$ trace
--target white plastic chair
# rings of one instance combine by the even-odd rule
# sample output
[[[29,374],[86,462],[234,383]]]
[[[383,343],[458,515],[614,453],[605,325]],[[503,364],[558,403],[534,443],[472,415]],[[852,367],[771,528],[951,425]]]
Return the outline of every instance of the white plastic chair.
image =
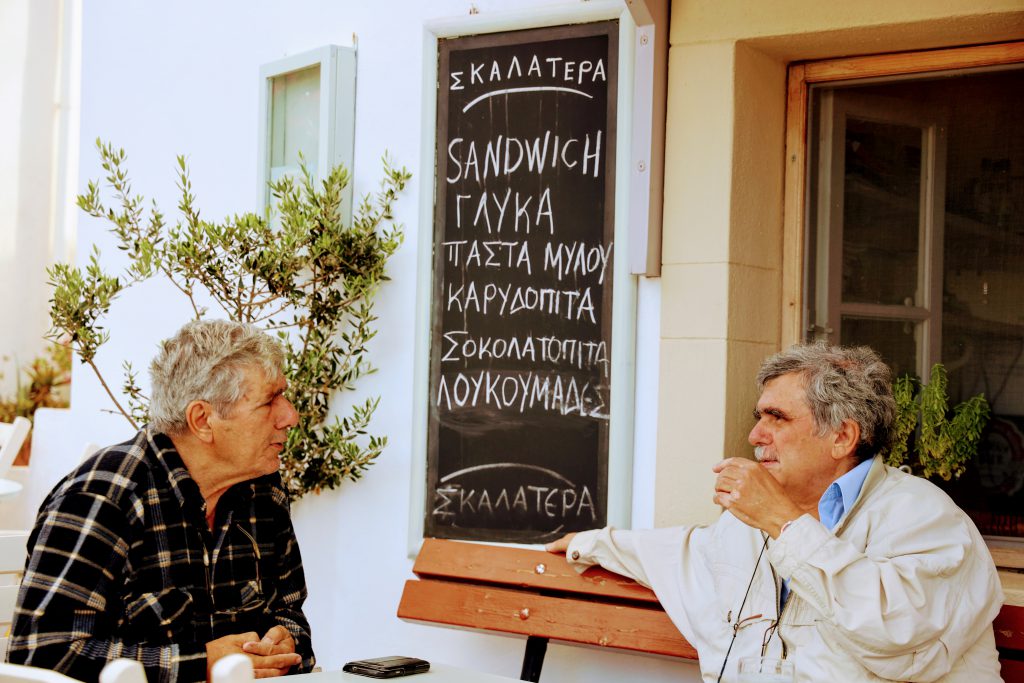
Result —
[[[13,463],[21,447],[31,428],[31,422],[23,417],[16,417],[12,423],[0,423],[0,477],[5,476]]]
[[[147,683],[145,670],[141,662],[134,660],[120,658],[107,663],[101,672],[99,678],[99,683]]]
[[[51,670],[28,666],[5,663],[0,663],[0,683],[78,683],[77,679],[73,679],[63,674]],[[144,668],[140,662],[126,659],[117,659],[108,663],[101,672],[99,679],[99,683],[146,683]]]
[[[0,663],[0,683],[78,683],[76,680],[52,670],[7,663]]]
[[[6,531],[0,530],[0,663],[6,658],[9,636],[21,578],[26,558],[26,546],[29,535],[28,531]]]
[[[254,672],[251,660],[243,654],[230,654],[216,661],[211,669],[211,683],[251,683],[254,679]]]

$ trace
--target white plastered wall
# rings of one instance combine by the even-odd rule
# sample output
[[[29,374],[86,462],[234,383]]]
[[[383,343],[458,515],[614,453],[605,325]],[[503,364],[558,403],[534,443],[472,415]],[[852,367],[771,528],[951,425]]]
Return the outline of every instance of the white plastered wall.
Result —
[[[3,0],[0,4],[0,64],[4,69],[0,84],[0,147],[4,152],[0,160],[0,338],[0,395],[8,396],[15,391],[18,371],[44,352],[43,335],[49,327],[45,268],[56,260],[65,259],[61,177],[63,142],[69,108],[66,65],[62,63],[69,17],[70,0]]]

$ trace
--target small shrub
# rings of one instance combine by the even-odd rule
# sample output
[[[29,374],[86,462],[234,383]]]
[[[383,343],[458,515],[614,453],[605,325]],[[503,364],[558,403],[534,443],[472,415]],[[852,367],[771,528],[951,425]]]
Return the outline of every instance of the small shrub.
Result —
[[[385,264],[402,242],[402,228],[393,219],[393,205],[411,176],[405,169],[395,169],[386,156],[380,192],[359,202],[349,225],[343,223],[341,205],[350,174],[339,166],[318,184],[303,165],[300,177],[286,176],[270,185],[277,209],[276,220],[249,212],[213,222],[200,216],[184,157],[177,157],[180,221],[169,227],[154,202],[147,212],[145,199],[134,192],[124,167],[125,151],[96,140],[114,203],[109,209],[102,201],[99,183],[92,180],[77,205],[89,215],[105,220],[130,262],[122,278],[103,272],[95,247],[85,270],[62,263],[48,270],[53,289],[50,338],[67,338],[82,362],[92,367],[117,410],[136,428],[147,419],[147,398],[136,380],[136,371],[126,363],[121,402],[99,372],[94,356],[110,335],[101,322],[119,293],[132,284],[158,276],[170,282],[189,303],[196,319],[207,316],[210,301],[218,316],[260,325],[277,335],[287,347],[288,396],[300,414],[300,424],[290,432],[282,457],[282,477],[291,496],[338,486],[343,479],[357,480],[386,446],[387,437],[368,435],[366,430],[380,399],[371,398],[351,409],[350,415],[328,419],[329,402],[336,391],[353,389],[356,379],[374,370],[366,357],[368,343],[375,335],[372,298],[386,279]]]
[[[887,464],[897,467],[906,464],[914,473],[927,478],[937,476],[947,481],[961,476],[970,460],[977,452],[983,430],[991,414],[989,404],[983,395],[977,395],[955,406],[951,416],[948,406],[948,379],[945,367],[940,363],[932,366],[929,383],[923,386],[915,377],[903,376],[894,381],[893,391],[897,409],[892,446],[885,457]]]

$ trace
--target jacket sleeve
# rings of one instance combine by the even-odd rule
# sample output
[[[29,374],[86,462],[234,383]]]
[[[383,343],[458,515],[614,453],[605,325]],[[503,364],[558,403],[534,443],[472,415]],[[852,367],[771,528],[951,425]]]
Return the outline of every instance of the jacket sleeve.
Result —
[[[316,661],[312,646],[310,626],[302,608],[307,596],[307,590],[300,551],[290,516],[286,497],[280,488],[274,493],[280,508],[275,545],[275,573],[273,584],[276,588],[268,608],[272,621],[285,627],[295,640],[296,652],[302,656],[302,662],[292,671],[296,673],[307,673],[312,671]]]
[[[128,554],[127,531],[131,524],[130,516],[106,498],[89,492],[73,491],[53,500],[41,512],[29,542],[30,555],[19,593],[8,654],[9,662],[56,670],[78,680],[97,680],[104,665],[110,660],[120,657],[139,660],[145,667],[150,682],[197,681],[206,679],[205,647],[193,644],[151,646],[112,637],[121,608],[118,595],[118,578],[123,572]]]
[[[962,513],[943,510],[910,513],[892,505],[873,518],[872,540],[864,551],[835,536],[809,514],[794,521],[769,549],[769,558],[781,575],[790,578],[790,589],[812,605],[824,617],[823,638],[859,660],[864,667],[884,679],[930,681],[943,677],[990,625],[1002,602],[1002,594],[995,568],[980,536]]]
[[[578,533],[567,550],[567,558],[580,572],[596,563],[610,571],[624,575],[654,590],[663,607],[684,638],[701,653],[709,643],[728,638],[729,632],[724,621],[709,618],[715,611],[715,581],[706,555],[712,542],[712,531],[707,527],[698,526],[629,531],[608,528]]]
[[[635,540],[635,532],[631,531],[615,530],[613,526],[576,533],[566,552],[566,558],[577,571],[581,573],[592,566],[599,565],[605,569],[627,577],[649,588],[650,581],[638,555]]]

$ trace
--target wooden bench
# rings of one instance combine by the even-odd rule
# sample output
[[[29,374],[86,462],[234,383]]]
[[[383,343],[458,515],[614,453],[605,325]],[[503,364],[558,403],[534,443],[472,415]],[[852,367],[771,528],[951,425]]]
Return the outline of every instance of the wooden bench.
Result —
[[[695,660],[697,653],[675,628],[652,592],[629,579],[594,566],[581,575],[571,568],[563,556],[535,550],[426,538],[412,570],[419,578],[406,581],[398,611],[400,619],[527,637],[527,642],[520,679],[538,682],[548,640]],[[995,622],[995,633],[1003,667],[1003,678],[1008,681],[1024,681],[1024,606],[1012,605],[1009,599]]]
[[[990,547],[994,559],[999,567],[1008,567],[999,571],[1005,597],[1004,607],[994,621],[995,638],[999,649],[1002,667],[1002,676],[1005,681],[1024,682],[1024,572],[1019,554],[1003,554]]]
[[[412,570],[420,580],[407,580],[398,610],[399,618],[528,637],[520,679],[538,682],[548,641],[550,640],[696,660],[696,652],[673,625],[651,591],[624,577],[595,567],[580,576],[562,556],[542,551],[426,538]]]

